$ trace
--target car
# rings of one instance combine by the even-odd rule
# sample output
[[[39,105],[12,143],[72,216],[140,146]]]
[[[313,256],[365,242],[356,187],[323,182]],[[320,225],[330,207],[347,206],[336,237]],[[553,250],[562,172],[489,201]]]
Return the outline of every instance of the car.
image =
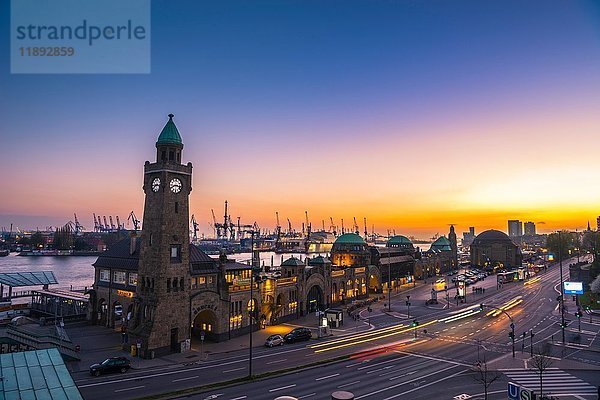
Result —
[[[125,357],[111,357],[98,364],[93,364],[89,369],[91,375],[95,376],[99,376],[103,374],[118,372],[123,373],[127,372],[131,367],[130,360]]]
[[[298,341],[309,340],[311,339],[312,335],[312,333],[310,329],[306,328],[295,328],[287,334],[286,334],[284,338],[286,342],[293,343]]]
[[[268,337],[265,342],[265,347],[269,347],[280,346],[284,344],[284,339],[281,335],[277,334]]]

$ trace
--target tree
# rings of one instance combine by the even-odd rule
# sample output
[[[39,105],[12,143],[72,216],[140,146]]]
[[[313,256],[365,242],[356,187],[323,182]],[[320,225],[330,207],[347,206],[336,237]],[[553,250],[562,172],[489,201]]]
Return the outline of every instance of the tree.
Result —
[[[477,382],[482,384],[484,389],[484,400],[488,400],[488,390],[492,383],[499,379],[501,375],[497,372],[488,369],[485,353],[482,361],[478,361],[472,369],[474,373],[474,380]]]
[[[566,231],[562,231],[559,233],[553,233],[548,235],[546,243],[546,248],[557,257],[561,254],[563,259],[568,258],[569,250],[575,249],[577,242],[576,236],[574,233]]]
[[[600,294],[600,275],[598,275],[592,282],[590,285],[590,288],[591,292],[598,294]]]
[[[31,235],[30,240],[30,244],[32,248],[37,248],[42,246],[45,242],[43,235],[38,231]]]
[[[546,343],[534,353],[530,363],[530,368],[534,370],[539,376],[540,386],[540,399],[544,399],[543,392],[543,376],[544,372],[552,366],[553,360],[550,356],[550,350],[548,344]]]

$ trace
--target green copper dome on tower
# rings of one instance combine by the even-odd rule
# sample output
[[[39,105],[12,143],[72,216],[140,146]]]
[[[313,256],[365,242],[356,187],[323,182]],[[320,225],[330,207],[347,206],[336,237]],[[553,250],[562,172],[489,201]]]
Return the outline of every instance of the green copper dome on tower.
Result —
[[[171,144],[178,145],[182,145],[182,140],[177,128],[173,121],[174,114],[169,114],[169,119],[164,127],[161,132],[156,143],[158,145],[166,144],[167,145]]]

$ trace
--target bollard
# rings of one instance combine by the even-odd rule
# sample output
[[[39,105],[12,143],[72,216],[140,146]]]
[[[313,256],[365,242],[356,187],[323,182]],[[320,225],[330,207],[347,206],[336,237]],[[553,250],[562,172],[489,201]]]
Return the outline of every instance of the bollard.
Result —
[[[354,395],[350,392],[344,391],[337,391],[333,393],[332,392],[331,399],[334,400],[352,400],[354,399]]]

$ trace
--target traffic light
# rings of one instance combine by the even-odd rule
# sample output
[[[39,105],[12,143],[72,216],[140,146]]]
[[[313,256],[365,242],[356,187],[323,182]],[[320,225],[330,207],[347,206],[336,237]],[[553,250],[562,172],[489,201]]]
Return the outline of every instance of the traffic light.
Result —
[[[418,326],[419,324],[417,320],[416,319],[412,321],[411,326],[414,327]]]
[[[479,306],[479,310],[482,311],[484,310],[484,305],[482,302]]]
[[[566,329],[567,325],[566,323],[562,323],[561,321],[560,326],[560,327],[564,329],[565,327]]]
[[[514,333],[511,331],[508,333],[509,339],[514,340]]]
[[[577,311],[575,314],[575,315],[577,318],[581,318],[582,316],[582,315],[581,311]]]

